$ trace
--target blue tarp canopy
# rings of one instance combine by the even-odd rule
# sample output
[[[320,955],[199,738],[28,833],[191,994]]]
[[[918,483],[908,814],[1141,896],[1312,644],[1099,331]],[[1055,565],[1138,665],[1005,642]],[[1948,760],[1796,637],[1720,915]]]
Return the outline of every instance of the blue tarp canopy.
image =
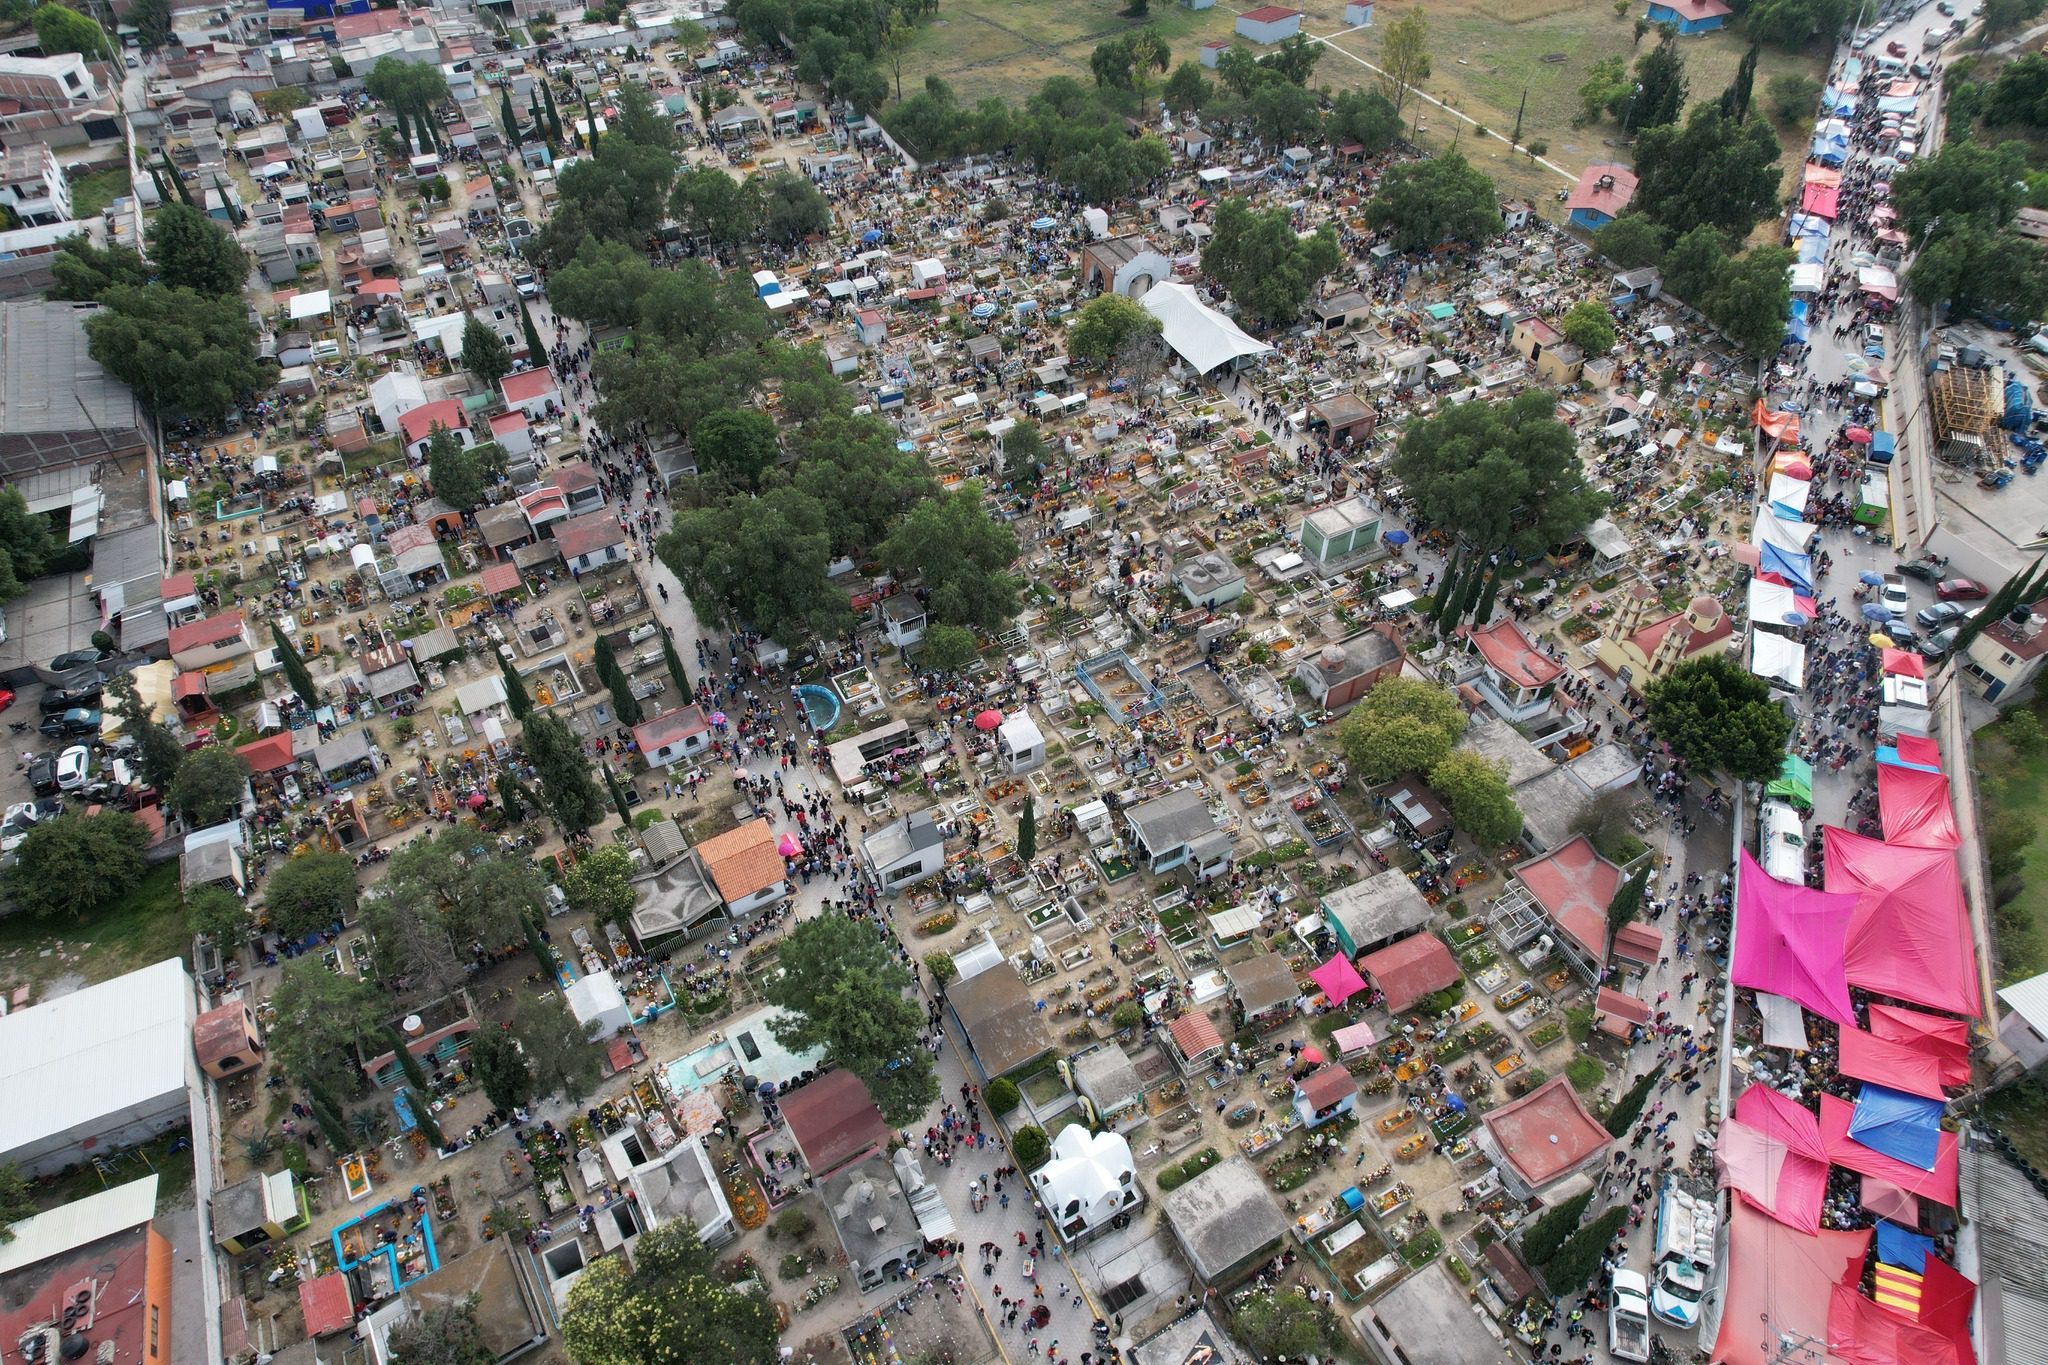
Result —
[[[1810,596],[1814,594],[1810,555],[1791,553],[1774,544],[1759,546],[1761,561],[1758,569],[1763,573],[1777,573],[1800,594]]]
[[[1856,108],[1856,98],[1842,93],[1830,85],[1823,92],[1823,106],[1832,114],[1844,117],[1852,116]]]
[[[1945,1106],[1943,1101],[1910,1094],[1870,1082],[1863,1083],[1848,1130],[1848,1137],[1868,1148],[1923,1170],[1934,1170],[1939,1152],[1940,1122]]]
[[[1934,1248],[1933,1238],[1909,1230],[1887,1220],[1879,1220],[1876,1229],[1876,1253],[1879,1262],[1909,1270],[1916,1274],[1924,1274],[1925,1260]]]
[[[1807,300],[1795,298],[1792,302],[1787,322],[1787,334],[1790,340],[1799,344],[1807,343],[1810,333]]]
[[[1896,435],[1887,431],[1875,431],[1872,436],[1871,455],[1889,457],[1896,453]]]
[[[1915,96],[1885,96],[1878,99],[1877,106],[1880,113],[1889,113],[1907,115],[1914,113],[1919,99]]]
[[[1347,1187],[1339,1196],[1346,1208],[1354,1211],[1363,1207],[1364,1201],[1362,1193],[1355,1187]]]

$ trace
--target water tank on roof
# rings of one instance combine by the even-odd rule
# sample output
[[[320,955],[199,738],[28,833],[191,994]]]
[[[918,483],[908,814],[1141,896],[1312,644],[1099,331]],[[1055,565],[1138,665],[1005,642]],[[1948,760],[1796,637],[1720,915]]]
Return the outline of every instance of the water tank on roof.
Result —
[[[1320,655],[1319,666],[1324,673],[1340,672],[1346,662],[1346,654],[1342,645],[1333,643],[1326,647]]]

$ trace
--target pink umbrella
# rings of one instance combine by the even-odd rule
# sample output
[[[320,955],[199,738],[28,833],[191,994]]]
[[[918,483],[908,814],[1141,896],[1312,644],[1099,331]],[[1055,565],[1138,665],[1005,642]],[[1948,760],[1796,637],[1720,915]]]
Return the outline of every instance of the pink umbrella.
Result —
[[[791,857],[798,855],[802,850],[801,842],[794,834],[786,832],[779,837],[777,847],[780,856]]]
[[[486,804],[487,798],[481,791],[472,793],[467,799],[468,806],[472,809],[479,809]]]
[[[724,712],[713,712],[709,718],[711,724],[716,725],[722,725],[727,722],[727,718]]]
[[[1813,472],[1810,466],[1804,462],[1795,460],[1788,463],[1782,467],[1781,471],[1789,478],[1809,480],[1813,477]]]
[[[1312,1045],[1304,1048],[1299,1055],[1302,1062],[1309,1064],[1320,1064],[1325,1060],[1323,1052],[1318,1048]]]
[[[1001,713],[994,709],[988,709],[976,715],[973,720],[975,728],[984,732],[994,730],[1002,723],[1003,717]]]
[[[1855,444],[1869,444],[1872,440],[1872,432],[1860,426],[1849,426],[1842,433],[1847,440]]]

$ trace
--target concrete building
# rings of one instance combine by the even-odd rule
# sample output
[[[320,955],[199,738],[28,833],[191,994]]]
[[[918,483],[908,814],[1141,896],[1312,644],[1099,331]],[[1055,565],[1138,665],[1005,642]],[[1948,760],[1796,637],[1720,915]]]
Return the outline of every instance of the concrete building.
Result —
[[[1483,672],[1474,686],[1493,711],[1509,724],[1522,724],[1546,714],[1563,666],[1540,649],[1511,616],[1505,616],[1486,626],[1460,628],[1481,661]]]
[[[1218,552],[1206,552],[1175,566],[1171,577],[1191,607],[1215,609],[1236,600],[1245,593],[1246,583],[1243,573],[1228,557]]]
[[[191,1038],[198,1013],[193,983],[179,960],[172,959],[0,1017],[0,1093],[17,1099],[0,1107],[0,1160],[18,1163],[27,1174],[39,1175],[141,1142],[190,1121],[199,1072]]]
[[[591,572],[610,564],[625,562],[630,556],[629,537],[615,516],[604,510],[567,519],[555,528],[554,541],[562,561],[575,574]]]
[[[289,1236],[309,1225],[309,1212],[305,1192],[289,1170],[253,1174],[235,1184],[216,1189],[209,1207],[215,1244],[231,1255],[238,1255],[254,1247]]]
[[[1608,954],[1606,910],[1624,879],[1623,869],[1601,856],[1586,836],[1578,834],[1552,851],[1517,865],[1513,870],[1514,882],[1522,887],[1556,932],[1556,946],[1587,981],[1596,981]]]
[[[260,1064],[264,1047],[262,1034],[255,1013],[246,1000],[235,998],[198,1016],[193,1028],[193,1047],[200,1068],[206,1075],[219,1079],[243,1073]]]
[[[1405,655],[1391,624],[1378,623],[1342,641],[1326,645],[1295,664],[1294,674],[1317,705],[1331,711],[1344,710],[1362,697],[1383,678],[1399,674]]]
[[[1351,497],[1313,510],[1304,516],[1297,533],[1302,555],[1322,578],[1335,577],[1388,554],[1387,546],[1380,539],[1382,520],[1361,497]]]
[[[1401,939],[1389,946],[1363,956],[1355,964],[1363,977],[1382,992],[1388,1013],[1397,1015],[1417,1006],[1428,995],[1445,989],[1460,980],[1459,970],[1447,947],[1431,933],[1424,930]]]
[[[1075,1088],[1096,1125],[1116,1132],[1127,1132],[1145,1121],[1144,1086],[1137,1068],[1123,1048],[1113,1040],[1073,1059],[1069,1066]]]
[[[813,1180],[824,1181],[852,1163],[883,1150],[892,1134],[862,1080],[852,1072],[834,1069],[778,1097],[789,1135]]]
[[[634,1192],[639,1210],[650,1228],[682,1217],[692,1219],[704,1244],[715,1247],[731,1241],[739,1232],[716,1171],[700,1137],[692,1135],[656,1157],[631,1164],[627,1179]],[[623,1133],[605,1139],[607,1158]]]
[[[1301,990],[1287,958],[1278,952],[1267,952],[1224,965],[1224,974],[1229,984],[1231,997],[1246,1027],[1257,1029],[1293,1018],[1297,1012]]]
[[[1192,864],[1198,880],[1206,880],[1227,870],[1231,858],[1230,839],[1219,829],[1201,788],[1189,788],[1170,793],[1125,810],[1125,819],[1136,853],[1154,875]]]
[[[1424,928],[1431,918],[1431,907],[1407,875],[1399,870],[1387,870],[1323,895],[1320,902],[1321,917],[1348,958],[1376,951]]]
[[[2048,652],[2048,599],[2041,599],[2028,608],[1989,624],[1971,643],[1962,660],[1960,673],[1971,680],[1986,701],[2011,700],[2030,689]]]
[[[968,1054],[983,1084],[1022,1068],[1054,1051],[1053,1041],[1027,987],[1015,971],[1006,966],[997,966],[967,979],[954,982],[947,991],[946,1002],[968,1044]]]
[[[886,894],[893,896],[906,887],[939,874],[945,866],[944,835],[933,812],[928,809],[914,812],[885,826],[864,838],[861,847],[871,875]]]
[[[97,310],[97,305],[23,300],[0,304],[0,474],[16,482],[36,472],[135,456],[149,448],[145,418],[131,391],[91,358],[82,323]],[[155,576],[163,575],[160,557]]]
[[[1026,709],[1022,709],[1006,717],[996,731],[997,750],[1006,770],[1014,776],[1036,769],[1044,763],[1046,755],[1044,736]]]
[[[1406,1277],[1351,1316],[1354,1325],[1379,1365],[1412,1365],[1424,1361],[1456,1361],[1463,1365],[1513,1365],[1522,1358],[1480,1318],[1466,1292],[1439,1262]]]
[[[701,708],[693,704],[675,708],[652,718],[633,728],[634,742],[651,767],[668,768],[690,761],[710,748],[715,738],[712,726]]]
[[[1083,248],[1080,264],[1081,281],[1085,287],[1134,299],[1141,298],[1157,282],[1173,278],[1172,262],[1140,235],[1126,235],[1091,242]]]
[[[1567,1079],[1558,1075],[1525,1096],[1484,1114],[1475,1140],[1493,1162],[1509,1192],[1518,1200],[1537,1198],[1548,1204],[1557,1204],[1584,1187],[1585,1181],[1570,1178],[1604,1165],[1613,1140],[1599,1120],[1591,1115]]]
[[[1572,383],[1578,379],[1584,360],[1583,350],[1568,341],[1546,320],[1530,315],[1516,322],[1510,337],[1511,349],[1529,363],[1544,382],[1559,386]]]
[[[1325,1065],[1295,1081],[1291,1105],[1303,1128],[1312,1128],[1355,1111],[1359,1091],[1356,1081],[1343,1066]]]
[[[736,920],[753,914],[785,898],[789,893],[786,865],[777,848],[778,839],[768,821],[756,819],[699,843],[694,851],[718,891],[729,916]]]
[[[73,216],[70,186],[47,144],[29,143],[10,147],[0,157],[0,202],[12,209],[22,227],[48,226],[70,221]]]
[[[1159,1202],[1175,1241],[1200,1283],[1212,1289],[1227,1290],[1252,1272],[1283,1241],[1288,1223],[1268,1186],[1251,1162],[1240,1156],[1231,1156],[1174,1190],[1160,1194]]]
[[[9,1362],[99,1361],[167,1365],[178,1359],[173,1342],[197,1349],[205,1339],[179,1320],[179,1308],[204,1313],[199,1286],[177,1272],[180,1253],[153,1224],[159,1177],[154,1174],[98,1192],[13,1224],[11,1241],[0,1247],[0,1339],[5,1341]],[[86,1293],[90,1328],[79,1330],[78,1293]],[[198,1248],[184,1247],[186,1261],[199,1254]]]
[[[1303,12],[1279,6],[1264,6],[1240,14],[1235,25],[1235,33],[1257,44],[1277,44],[1299,34]]]
[[[1144,1199],[1130,1147],[1124,1136],[1113,1132],[1091,1132],[1083,1125],[1070,1125],[1060,1130],[1051,1144],[1051,1158],[1028,1177],[1041,1204],[1051,1213],[1053,1224],[1063,1241],[1070,1243],[1111,1226],[1115,1220],[1135,1209]]]
[[[893,1279],[910,1280],[927,1259],[926,1244],[952,1236],[957,1230],[942,1196],[926,1178],[913,1150],[903,1147],[892,1158],[873,1154],[820,1183],[820,1191],[854,1276],[862,1290],[872,1290]]]

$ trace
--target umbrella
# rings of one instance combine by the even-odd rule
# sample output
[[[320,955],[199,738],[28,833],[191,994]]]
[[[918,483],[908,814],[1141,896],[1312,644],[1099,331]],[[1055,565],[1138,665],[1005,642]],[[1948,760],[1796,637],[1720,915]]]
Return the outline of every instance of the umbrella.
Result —
[[[784,832],[777,841],[777,852],[784,857],[794,857],[802,851],[801,841],[792,833]]]
[[[976,729],[986,732],[993,730],[1002,723],[1003,717],[999,710],[989,709],[981,712],[974,717],[973,722]]]
[[[1304,1063],[1313,1064],[1320,1064],[1325,1060],[1323,1052],[1318,1048],[1312,1045],[1304,1048],[1300,1054],[1300,1058]]]
[[[1859,426],[1848,426],[1842,434],[1852,443],[1862,445],[1869,444],[1872,439],[1872,433],[1866,428]]]
[[[1383,538],[1386,543],[1398,546],[1408,543],[1410,536],[1406,531],[1396,529],[1385,533]]]
[[[1861,614],[1865,620],[1877,623],[1884,623],[1891,621],[1891,613],[1884,607],[1876,603],[1864,603],[1861,608]]]
[[[480,808],[486,804],[487,798],[481,791],[471,793],[467,800],[467,804],[472,810]]]
[[[976,305],[972,310],[972,316],[977,319],[984,319],[994,316],[999,310],[996,304],[986,302]]]
[[[1049,231],[1057,226],[1056,219],[1050,216],[1041,216],[1031,222],[1030,226],[1033,231]]]
[[[1864,585],[1875,586],[1881,586],[1884,580],[1882,575],[1874,571],[1866,570],[1859,574],[1858,581]]]
[[[1868,638],[1871,645],[1881,648],[1890,648],[1895,646],[1895,642],[1891,637],[1880,631],[1872,633]]]
[[[1791,478],[1801,480],[1811,480],[1813,476],[1813,469],[1803,461],[1793,460],[1783,466],[1781,472]]]
[[[714,725],[722,725],[727,723],[727,716],[722,712],[713,712],[710,717],[710,723]]]
[[[861,241],[865,244],[872,244],[881,241],[883,236],[882,232],[877,229],[868,229],[862,236]]]

